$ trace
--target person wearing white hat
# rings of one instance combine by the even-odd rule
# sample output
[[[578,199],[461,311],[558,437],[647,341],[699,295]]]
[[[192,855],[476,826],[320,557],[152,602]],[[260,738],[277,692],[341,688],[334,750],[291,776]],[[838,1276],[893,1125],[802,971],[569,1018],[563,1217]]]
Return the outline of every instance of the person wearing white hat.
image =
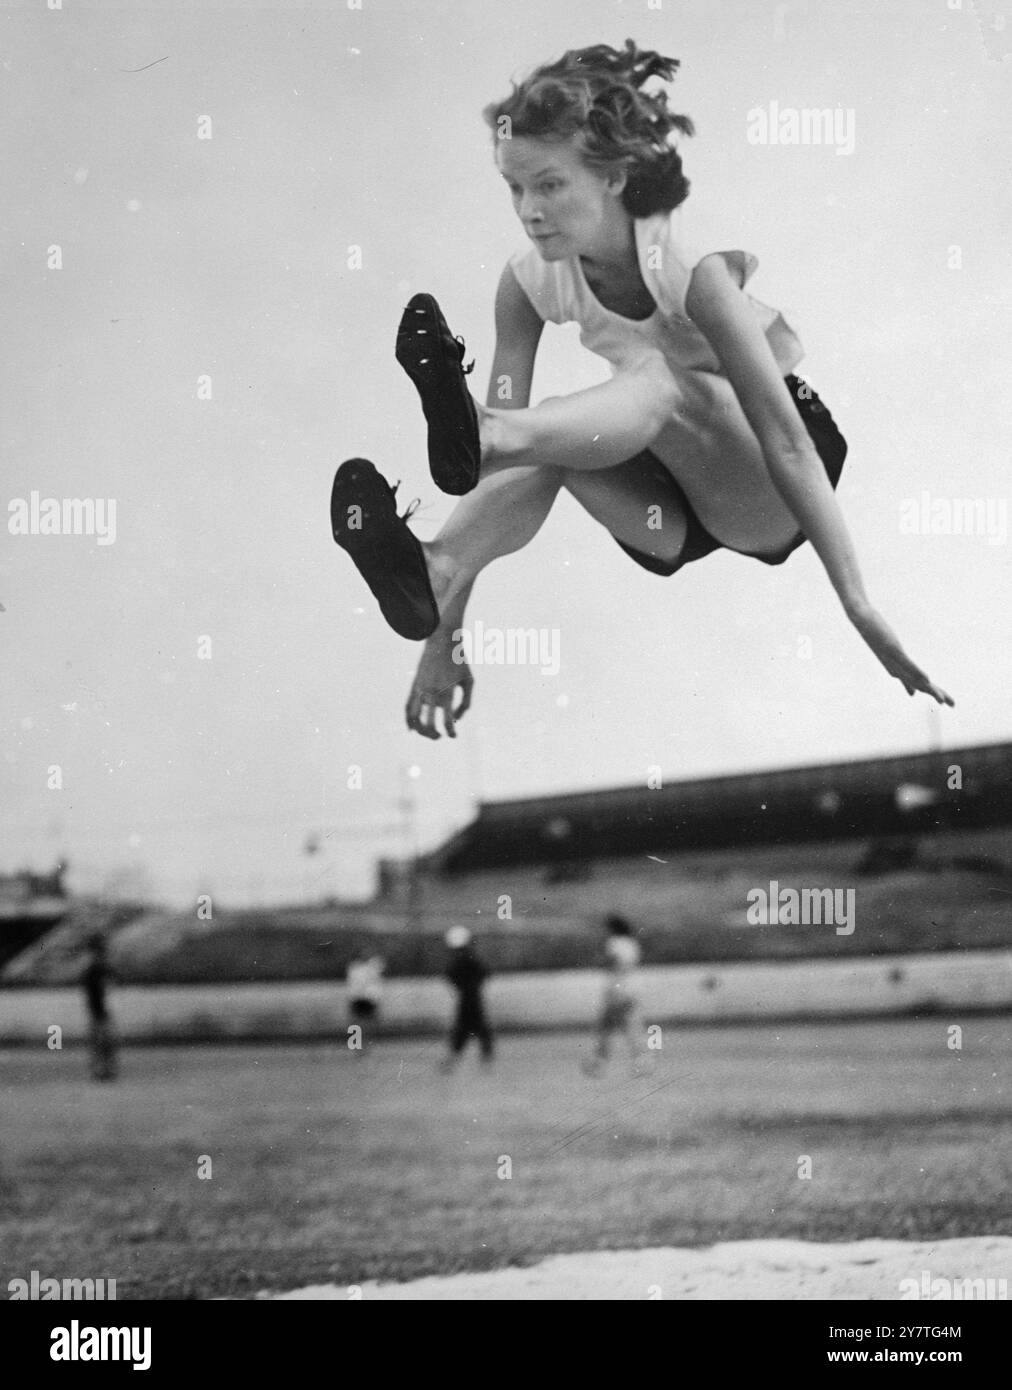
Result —
[[[452,1069],[471,1036],[478,1039],[483,1063],[490,1064],[494,1049],[493,1035],[485,1012],[482,990],[489,973],[475,951],[470,930],[463,925],[455,924],[447,931],[445,939],[451,954],[445,974],[458,994],[456,1014],[449,1038],[449,1054],[443,1064],[446,1070]]]

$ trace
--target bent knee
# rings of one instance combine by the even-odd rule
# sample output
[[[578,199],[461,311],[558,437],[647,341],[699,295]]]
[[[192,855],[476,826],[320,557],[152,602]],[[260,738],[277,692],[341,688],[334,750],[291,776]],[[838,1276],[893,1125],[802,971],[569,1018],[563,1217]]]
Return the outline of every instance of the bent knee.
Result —
[[[649,392],[651,405],[656,413],[660,426],[675,409],[680,399],[681,392],[675,379],[660,353],[653,353],[637,365],[636,370],[646,385]]]

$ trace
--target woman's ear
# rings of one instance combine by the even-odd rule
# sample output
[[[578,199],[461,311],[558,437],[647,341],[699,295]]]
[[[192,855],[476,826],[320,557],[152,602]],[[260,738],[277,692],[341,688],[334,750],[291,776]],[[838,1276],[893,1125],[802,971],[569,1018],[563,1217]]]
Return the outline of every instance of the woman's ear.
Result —
[[[609,192],[617,197],[621,195],[628,183],[628,173],[625,167],[617,166],[606,175],[606,185]]]

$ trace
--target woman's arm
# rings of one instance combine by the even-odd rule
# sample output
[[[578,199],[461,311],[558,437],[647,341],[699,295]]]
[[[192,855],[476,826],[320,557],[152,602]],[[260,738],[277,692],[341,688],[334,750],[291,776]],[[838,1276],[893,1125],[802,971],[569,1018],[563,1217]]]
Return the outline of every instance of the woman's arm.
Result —
[[[495,309],[496,342],[486,404],[491,409],[519,409],[528,407],[532,385],[536,354],[544,327],[544,323],[516,279],[511,267],[507,265],[502,272],[496,292]]]
[[[867,599],[855,552],[839,505],[814,446],[795,407],[765,335],[747,299],[720,255],[705,257],[695,269],[686,299],[687,312],[708,339],[727,375],[762,448],[773,483],[818,554],[850,620],[889,672],[902,682],[910,695],[921,689],[941,703],[954,703],[907,657],[898,640]]]
[[[450,738],[456,737],[456,723],[470,707],[474,680],[468,665],[455,659],[453,634],[464,628],[466,607],[473,587],[473,579],[451,596],[441,612],[439,625],[426,642],[405,708],[407,726],[433,740],[441,736],[435,725],[435,708],[442,709],[444,730]],[[496,343],[487,395],[487,406],[501,410],[525,408],[529,403],[536,353],[544,325],[507,264],[500,279],[495,300]],[[481,507],[481,482],[475,490],[459,504],[470,508]],[[431,721],[422,721],[422,712],[425,705],[433,707]],[[458,687],[461,692],[459,705],[454,705]]]
[[[496,337],[492,367],[486,397],[486,406],[497,409],[519,409],[528,407],[532,385],[536,354],[545,324],[518,283],[508,264],[500,277],[495,300],[495,321]],[[439,632],[452,632],[461,628],[474,581],[450,601],[441,618]]]

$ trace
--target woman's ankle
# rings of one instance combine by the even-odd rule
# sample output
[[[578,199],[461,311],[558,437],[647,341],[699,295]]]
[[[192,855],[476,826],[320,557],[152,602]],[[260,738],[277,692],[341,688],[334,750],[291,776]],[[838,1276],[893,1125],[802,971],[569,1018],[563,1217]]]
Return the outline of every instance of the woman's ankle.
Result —
[[[440,615],[440,629],[448,623],[455,627],[459,625],[455,620],[454,610],[460,606],[458,602],[460,595],[469,589],[475,577],[465,573],[456,559],[442,547],[437,539],[421,543],[426,562],[431,587]]]
[[[523,425],[514,412],[493,410],[479,406],[479,436],[481,449],[483,472],[491,465],[514,462],[526,447]]]

